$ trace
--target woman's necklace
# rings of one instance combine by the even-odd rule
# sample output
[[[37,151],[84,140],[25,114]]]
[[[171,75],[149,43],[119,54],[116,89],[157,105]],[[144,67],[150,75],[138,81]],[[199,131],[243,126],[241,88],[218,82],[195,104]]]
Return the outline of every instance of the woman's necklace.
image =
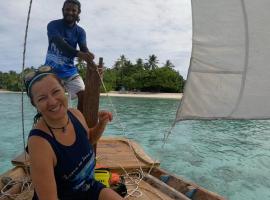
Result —
[[[44,118],[43,119],[48,128],[54,130],[62,130],[63,133],[66,133],[67,127],[68,126],[70,121],[69,116],[67,122],[64,126],[60,127],[53,127],[48,124]]]

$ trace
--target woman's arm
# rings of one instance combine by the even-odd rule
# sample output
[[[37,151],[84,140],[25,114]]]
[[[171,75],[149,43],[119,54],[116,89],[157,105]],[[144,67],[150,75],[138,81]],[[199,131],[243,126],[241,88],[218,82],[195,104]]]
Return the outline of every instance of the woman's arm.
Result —
[[[30,171],[33,184],[36,192],[38,196],[39,200],[57,200],[57,190],[54,173],[54,165],[56,161],[56,159],[52,149],[48,142],[41,138],[37,136],[33,136],[29,138],[28,144],[30,159]]]
[[[112,117],[112,113],[107,111],[100,111],[98,114],[99,119],[98,123],[95,127],[91,128],[89,128],[89,139],[92,145],[97,143],[97,142],[102,135],[102,134],[104,131],[108,122],[112,121],[113,115]]]
[[[70,110],[80,121],[88,132],[88,137],[89,141],[92,145],[97,143],[98,140],[102,135],[108,122],[112,121],[112,119],[113,117],[111,112],[105,111],[100,111],[98,114],[99,119],[97,124],[96,126],[92,128],[88,128],[86,121],[84,117],[80,111],[76,109],[70,109]]]

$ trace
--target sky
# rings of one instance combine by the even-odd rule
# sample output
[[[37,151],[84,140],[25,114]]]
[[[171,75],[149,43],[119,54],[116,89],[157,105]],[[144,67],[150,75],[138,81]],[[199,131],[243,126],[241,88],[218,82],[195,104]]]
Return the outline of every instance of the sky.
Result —
[[[112,67],[116,60],[123,54],[128,59],[135,63],[136,59],[141,58],[145,60],[152,54],[156,54],[161,67],[168,59],[175,65],[175,69],[185,78],[186,78],[189,65],[191,49],[192,28],[191,13],[191,4],[189,0],[114,0],[80,0],[82,7],[81,20],[78,24],[85,29],[87,36],[87,44],[90,51],[94,53],[96,57],[95,61],[98,62],[98,57],[103,57],[104,61],[106,67]],[[23,47],[27,14],[30,0],[10,0],[0,4],[0,8],[2,15],[0,22],[0,71],[5,71],[14,70],[18,72],[22,71]],[[48,41],[46,28],[49,21],[62,18],[62,7],[64,0],[33,0],[28,33],[25,66],[28,67],[32,66],[37,67],[44,63],[47,50]]]

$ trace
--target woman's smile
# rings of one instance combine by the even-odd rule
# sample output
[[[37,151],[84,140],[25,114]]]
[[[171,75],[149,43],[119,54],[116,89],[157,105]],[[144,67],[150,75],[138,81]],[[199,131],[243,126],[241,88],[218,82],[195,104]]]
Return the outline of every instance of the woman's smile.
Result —
[[[58,82],[53,76],[47,76],[33,85],[32,90],[33,97],[33,101],[37,109],[42,115],[45,118],[49,121],[62,120],[66,118],[68,106],[67,99],[65,95],[65,92],[61,85]]]

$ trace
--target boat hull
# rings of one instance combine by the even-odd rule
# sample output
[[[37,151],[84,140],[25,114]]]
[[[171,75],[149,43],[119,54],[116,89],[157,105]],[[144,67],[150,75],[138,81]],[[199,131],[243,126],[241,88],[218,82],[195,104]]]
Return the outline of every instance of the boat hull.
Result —
[[[187,181],[180,177],[170,173],[159,167],[159,162],[153,159],[145,153],[141,147],[136,143],[127,139],[121,138],[102,138],[99,142],[97,148],[97,165],[110,169],[110,171],[119,173],[125,177],[129,194],[130,194],[127,199],[134,200],[162,199],[167,200],[174,199],[187,200],[192,198],[194,200],[225,200],[225,198],[202,187],[201,187],[194,183]],[[0,188],[2,189],[6,186],[2,182],[4,177],[9,177],[13,180],[25,180],[30,179],[29,172],[29,164],[28,157],[23,154],[11,161],[16,167],[1,175]],[[20,199],[31,200],[33,193],[33,188],[29,187],[22,191],[21,190],[22,183],[19,183],[6,190],[6,194],[17,195],[16,198]],[[10,199],[7,195],[2,195],[0,198],[5,200]],[[131,179],[136,180],[141,178],[140,182],[136,181],[130,184]]]

